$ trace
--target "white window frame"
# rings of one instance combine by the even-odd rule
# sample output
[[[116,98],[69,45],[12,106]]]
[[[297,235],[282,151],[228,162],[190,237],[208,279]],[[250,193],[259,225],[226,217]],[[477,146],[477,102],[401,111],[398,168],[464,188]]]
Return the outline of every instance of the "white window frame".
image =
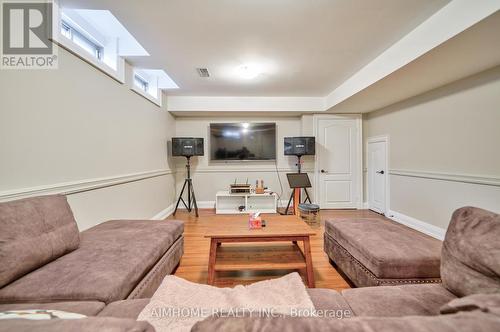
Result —
[[[149,81],[145,79],[141,76],[139,74],[135,73],[133,77],[134,82],[134,86],[145,92],[148,92],[149,86]]]
[[[59,7],[58,7],[54,1],[54,11],[57,11],[57,19],[53,19],[53,32],[54,30],[53,38],[56,43],[67,50],[114,79],[123,84],[125,83],[125,60],[119,56],[113,57],[113,54],[116,54],[117,42],[113,43],[109,43],[108,47],[114,46],[115,50],[108,52],[105,46],[95,43],[96,45],[103,46],[104,51],[101,55],[100,59],[94,56],[62,33],[62,26],[63,22],[71,28],[77,31],[87,39],[92,42],[97,39],[92,37],[92,34],[82,29],[77,28],[76,25],[71,23],[69,18],[64,15]],[[116,69],[112,67],[103,61],[106,56],[111,56],[113,61],[116,62]]]
[[[130,89],[145,98],[152,102],[158,106],[162,107],[162,91],[158,87],[158,77],[148,77],[139,72],[138,73],[139,69],[133,69],[132,71],[131,84]],[[136,84],[136,78],[141,81],[147,84],[147,89],[144,89],[144,86],[139,86],[141,85]]]
[[[97,60],[102,61],[104,48],[103,46],[93,41],[89,38],[83,33],[69,23],[61,19],[61,34],[70,40],[81,48],[87,51],[90,55],[95,57]],[[94,52],[90,52],[78,42],[74,40],[76,37],[81,40],[85,41],[85,43],[93,48]],[[67,35],[62,31],[66,31]]]

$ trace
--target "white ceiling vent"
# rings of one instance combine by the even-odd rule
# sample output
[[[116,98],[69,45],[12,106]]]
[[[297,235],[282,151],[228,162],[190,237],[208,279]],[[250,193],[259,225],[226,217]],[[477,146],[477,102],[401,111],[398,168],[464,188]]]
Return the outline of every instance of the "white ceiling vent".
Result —
[[[206,78],[210,77],[210,74],[207,68],[196,68],[197,71],[200,77]]]

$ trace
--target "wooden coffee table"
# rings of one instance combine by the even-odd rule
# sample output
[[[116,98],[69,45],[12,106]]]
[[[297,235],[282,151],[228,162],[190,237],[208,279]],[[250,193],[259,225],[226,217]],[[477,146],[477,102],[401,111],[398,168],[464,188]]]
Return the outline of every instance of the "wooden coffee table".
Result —
[[[315,287],[310,244],[310,236],[315,235],[315,231],[296,216],[282,216],[273,214],[271,215],[262,215],[262,219],[266,221],[266,228],[249,230],[248,225],[248,216],[226,216],[214,221],[214,225],[206,232],[205,237],[211,239],[208,267],[208,284],[213,285],[215,280],[215,272],[220,271],[263,270],[284,270],[289,269],[306,270],[306,280],[309,288]],[[243,243],[240,245],[220,246],[223,243]],[[286,244],[266,244],[270,242],[289,242]],[[297,242],[303,242],[304,251],[298,246]],[[266,245],[254,244],[260,242]]]

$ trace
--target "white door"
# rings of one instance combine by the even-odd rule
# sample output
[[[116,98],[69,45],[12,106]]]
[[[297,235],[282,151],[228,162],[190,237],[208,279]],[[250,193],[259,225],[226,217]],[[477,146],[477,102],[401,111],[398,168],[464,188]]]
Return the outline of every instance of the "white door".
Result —
[[[319,199],[320,207],[324,209],[347,208],[358,208],[360,205],[360,190],[361,164],[360,152],[358,147],[359,122],[357,119],[323,119],[319,118],[317,125],[318,152],[317,150]]]
[[[380,140],[376,139],[374,140],[368,140],[367,149],[367,167],[368,201],[369,209],[379,213],[386,214],[387,186],[387,140],[384,139]]]

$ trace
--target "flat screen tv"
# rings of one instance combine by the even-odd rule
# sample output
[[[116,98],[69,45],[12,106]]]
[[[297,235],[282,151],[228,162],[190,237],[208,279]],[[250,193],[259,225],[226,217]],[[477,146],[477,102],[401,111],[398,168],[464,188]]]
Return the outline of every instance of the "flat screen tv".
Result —
[[[215,161],[262,160],[276,160],[276,123],[210,123],[210,158]]]

